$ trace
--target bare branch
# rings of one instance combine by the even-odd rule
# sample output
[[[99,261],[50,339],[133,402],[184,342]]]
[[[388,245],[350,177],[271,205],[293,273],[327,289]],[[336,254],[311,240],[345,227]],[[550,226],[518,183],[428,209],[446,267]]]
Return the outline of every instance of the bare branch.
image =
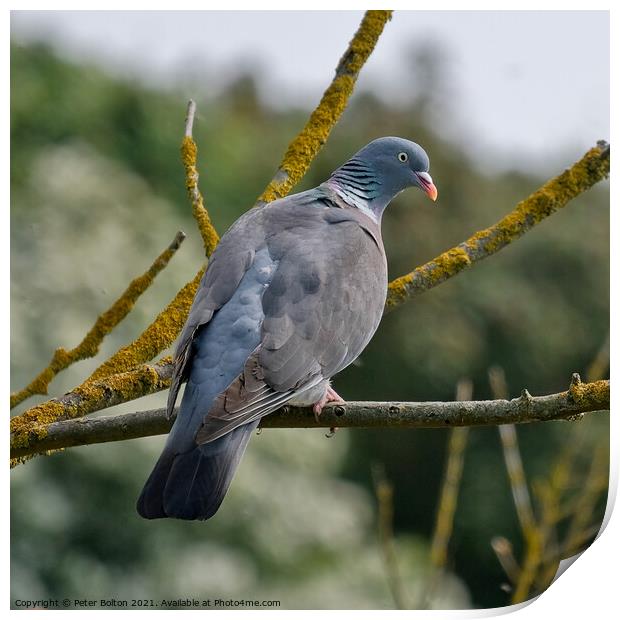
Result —
[[[453,428],[450,436],[440,499],[432,542],[430,556],[432,566],[439,571],[443,570],[447,562],[448,544],[452,533],[453,523],[464,460],[464,454],[467,443],[469,429],[465,426]],[[470,379],[460,381],[457,387],[457,402],[467,402],[472,398],[473,386]]]
[[[473,235],[465,241],[411,272],[392,281],[389,286],[386,310],[387,312],[411,298],[438,285],[479,261],[495,253],[522,236],[537,224],[566,205],[571,200],[608,176],[610,167],[609,144],[600,141],[597,146],[588,151],[581,160],[558,176],[548,181],[539,189],[517,205],[515,209],[494,225]]]
[[[338,64],[334,79],[325,92],[318,106],[312,113],[304,128],[290,144],[274,177],[257,201],[258,207],[286,195],[303,177],[312,161],[325,143],[344,110],[353,91],[359,73],[372,52],[388,20],[391,19],[392,11],[368,10],[365,14],[358,29]]]
[[[523,535],[525,540],[536,527],[536,522],[521,456],[515,424],[506,424],[498,427],[505,462],[517,515]],[[508,389],[505,374],[502,368],[497,366],[490,368],[488,372],[492,393],[495,398],[508,398]]]
[[[192,136],[193,125],[196,109],[196,103],[191,99],[188,104],[185,127],[185,132],[181,146],[181,155],[186,177],[186,187],[192,206],[192,211],[202,237],[206,256],[210,256],[219,242],[219,236],[212,223],[198,187],[199,175],[197,169],[197,146]]]
[[[605,340],[601,346],[592,362],[590,364],[586,372],[586,381],[595,381],[604,378],[605,374],[609,367],[610,357],[610,333],[608,332]]]
[[[600,499],[602,494],[606,492],[609,485],[609,443],[601,442],[595,448],[588,474],[576,503],[564,545],[565,557],[570,557],[583,549],[583,544],[589,539],[592,528],[592,520],[597,503]],[[596,530],[600,529],[600,524],[594,524]]]
[[[496,536],[491,541],[491,545],[501,565],[510,581],[513,585],[517,583],[521,570],[514,557],[512,545],[509,540],[502,536]]]
[[[521,397],[511,400],[448,402],[352,402],[326,406],[317,423],[311,408],[285,407],[263,419],[260,425],[265,428],[314,428],[318,427],[381,428],[444,428],[454,426],[473,426],[531,422],[564,419],[575,420],[585,413],[609,409],[609,381],[599,381],[594,383],[576,383],[567,391],[546,396],[532,397],[525,391]],[[165,408],[123,415],[57,422],[39,428],[39,434],[29,433],[27,424],[24,432],[11,436],[11,456],[14,458],[58,448],[130,439],[168,433],[174,419],[168,420]],[[100,385],[104,390],[112,377]]]
[[[188,103],[186,115],[184,136],[191,138],[193,135],[193,125],[195,117],[196,110],[196,106],[195,101],[190,99]]]
[[[451,429],[439,503],[437,511],[430,552],[431,574],[424,601],[424,608],[429,608],[431,602],[442,579],[448,559],[448,548],[453,529],[459,490],[463,471],[465,450],[467,446],[469,427],[456,427]],[[470,401],[473,394],[473,382],[465,377],[458,382],[456,390],[456,401]]]
[[[398,559],[394,542],[393,523],[393,484],[386,478],[385,469],[382,465],[375,464],[372,469],[372,475],[378,509],[378,535],[381,548],[383,562],[388,583],[396,609],[407,609],[402,579],[398,564]]]
[[[157,276],[167,265],[185,239],[185,233],[179,231],[166,250],[158,256],[146,272],[134,279],[111,307],[98,317],[94,324],[80,343],[74,348],[68,351],[61,347],[56,350],[50,363],[30,384],[23,389],[12,394],[10,406],[12,408],[34,394],[47,395],[49,384],[57,374],[77,361],[93,357],[98,353],[101,342],[130,312],[138,299],[149,287]]]

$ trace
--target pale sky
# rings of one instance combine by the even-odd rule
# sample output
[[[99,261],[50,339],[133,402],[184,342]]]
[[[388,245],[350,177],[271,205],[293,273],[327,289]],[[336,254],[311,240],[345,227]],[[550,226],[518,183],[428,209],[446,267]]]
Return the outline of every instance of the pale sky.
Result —
[[[434,41],[444,52],[451,105],[436,112],[437,131],[448,140],[464,143],[479,159],[483,168],[519,167],[551,174],[578,157],[598,139],[609,139],[609,24],[607,12],[562,12],[396,11],[358,81],[357,91],[371,89],[389,100],[417,90],[408,68],[408,50],[423,41]],[[17,41],[46,40],[68,58],[98,63],[110,72],[172,87],[182,77],[184,95],[191,96],[191,79],[205,92],[215,93],[243,67],[258,67],[262,86],[261,93],[273,106],[291,102],[308,109],[314,106],[333,75],[334,68],[360,20],[363,11],[264,11],[260,12],[120,11],[13,11],[10,30]]]

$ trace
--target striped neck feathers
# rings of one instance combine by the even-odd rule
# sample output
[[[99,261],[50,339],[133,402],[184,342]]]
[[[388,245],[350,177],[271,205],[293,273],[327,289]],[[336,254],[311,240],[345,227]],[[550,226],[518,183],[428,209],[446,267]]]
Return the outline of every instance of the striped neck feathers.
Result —
[[[376,221],[380,221],[382,213],[388,201],[382,200],[382,185],[372,168],[362,160],[354,157],[344,164],[333,173],[326,183],[346,203],[353,207],[358,209]]]

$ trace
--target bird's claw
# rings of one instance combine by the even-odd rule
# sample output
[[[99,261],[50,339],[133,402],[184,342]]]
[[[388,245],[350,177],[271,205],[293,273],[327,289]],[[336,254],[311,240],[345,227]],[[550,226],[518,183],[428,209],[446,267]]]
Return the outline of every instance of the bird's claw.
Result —
[[[313,405],[313,411],[315,419],[318,425],[320,421],[320,416],[325,405],[330,402],[334,402],[345,403],[344,399],[330,386],[328,386],[325,391],[324,395],[318,402]],[[330,430],[335,432],[335,428],[333,426]],[[329,436],[333,436],[333,432]]]

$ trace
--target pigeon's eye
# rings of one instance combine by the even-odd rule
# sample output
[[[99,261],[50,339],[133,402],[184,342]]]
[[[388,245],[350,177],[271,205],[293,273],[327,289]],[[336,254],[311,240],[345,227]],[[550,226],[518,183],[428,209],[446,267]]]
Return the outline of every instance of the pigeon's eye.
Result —
[[[398,157],[399,161],[404,162],[406,162],[408,159],[408,154],[404,152],[402,152],[398,154]]]

